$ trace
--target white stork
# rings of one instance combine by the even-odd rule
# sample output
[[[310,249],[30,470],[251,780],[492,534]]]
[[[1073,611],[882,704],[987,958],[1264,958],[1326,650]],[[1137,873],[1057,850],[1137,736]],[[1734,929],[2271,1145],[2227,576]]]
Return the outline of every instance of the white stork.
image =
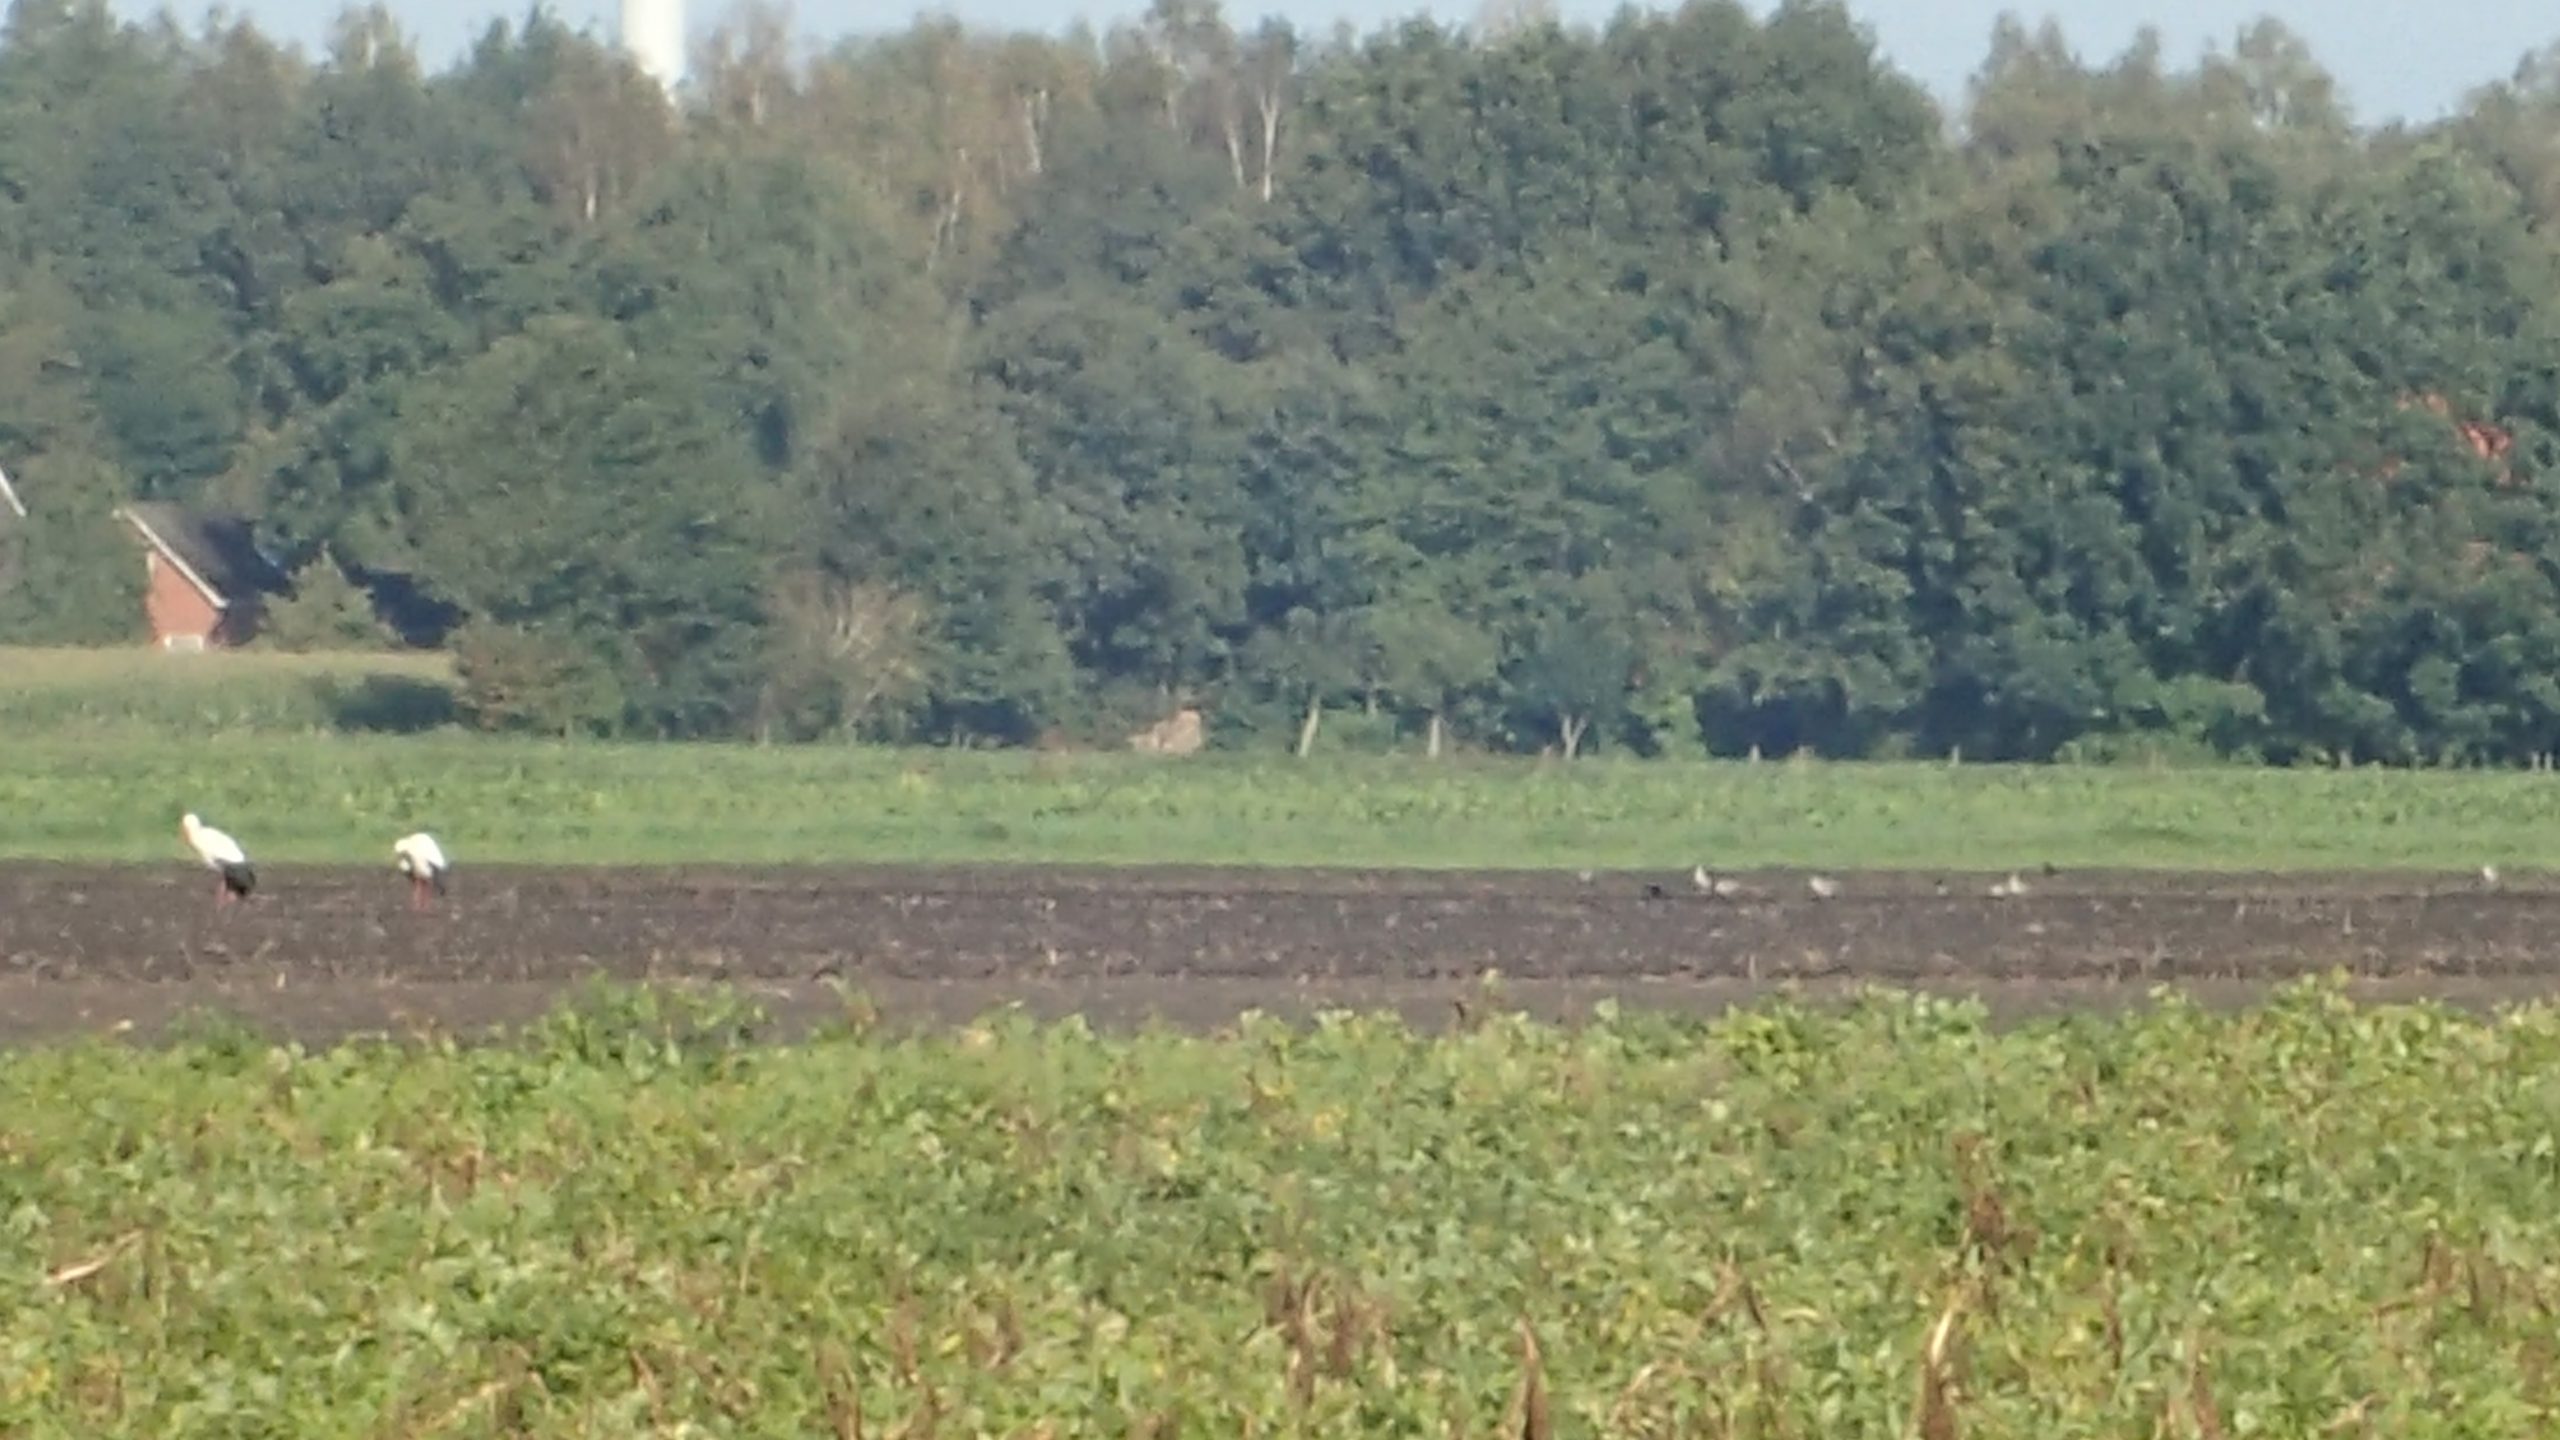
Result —
[[[236,899],[245,899],[254,889],[256,879],[254,869],[242,847],[224,831],[204,825],[193,812],[182,816],[181,836],[204,865],[217,875],[216,908],[221,908]]]
[[[426,909],[430,892],[439,897],[446,893],[451,866],[432,834],[422,831],[403,836],[393,846],[396,868],[411,880],[411,910]]]

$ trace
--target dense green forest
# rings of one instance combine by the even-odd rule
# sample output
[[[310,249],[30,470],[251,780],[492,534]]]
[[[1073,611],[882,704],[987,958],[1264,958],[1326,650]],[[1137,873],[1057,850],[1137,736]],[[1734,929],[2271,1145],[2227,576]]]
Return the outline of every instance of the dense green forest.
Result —
[[[432,75],[381,10],[349,12],[321,57],[234,23],[122,25],[99,0],[13,0],[0,52],[0,453],[31,511],[0,552],[0,641],[129,639],[133,566],[109,510],[126,497],[180,500],[250,513],[299,584],[267,643],[449,646],[478,723],[552,731],[1016,743],[1117,737],[1188,702],[1231,743],[1405,743],[1524,750],[2044,757],[2155,744],[2281,761],[2500,762],[2560,747],[2560,58],[2539,51],[2441,125],[2360,128],[2299,38],[2268,22],[2186,70],[2148,44],[2090,65],[2050,34],[2003,25],[1959,114],[1944,114],[1835,4],[1790,0],[1765,19],[1720,0],[1568,30],[1526,6],[1319,40],[1172,0],[1097,35],[983,35],[941,20],[807,55],[776,11],[731,11],[673,102],[608,45],[533,14]]]

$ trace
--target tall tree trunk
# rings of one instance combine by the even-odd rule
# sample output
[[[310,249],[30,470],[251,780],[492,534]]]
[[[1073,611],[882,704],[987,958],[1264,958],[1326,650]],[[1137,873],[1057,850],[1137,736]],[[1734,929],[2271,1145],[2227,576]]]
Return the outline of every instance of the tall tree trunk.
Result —
[[[1429,714],[1427,729],[1427,758],[1436,759],[1441,756],[1443,747],[1443,716],[1437,709]]]
[[[1309,755],[1318,733],[1322,712],[1321,693],[1311,693],[1299,734],[1295,754],[1302,759]]]
[[[966,198],[965,178],[954,178],[946,194],[942,211],[936,222],[926,263],[926,272],[931,273],[948,249],[956,246]],[[965,149],[960,152],[958,164],[965,167],[967,153]]]
[[[1276,92],[1265,97],[1260,106],[1262,139],[1261,154],[1260,197],[1266,203],[1273,198],[1277,135],[1280,113],[1278,98]]]
[[[1043,173],[1045,160],[1042,136],[1042,125],[1049,107],[1049,92],[1044,88],[1021,97],[1021,116],[1026,144],[1028,172],[1035,177]]]
[[[1559,739],[1564,760],[1570,761],[1577,758],[1580,744],[1587,729],[1588,721],[1584,716],[1566,715],[1559,719]]]
[[[1241,125],[1232,105],[1222,109],[1220,117],[1221,137],[1229,161],[1234,185],[1241,192],[1249,187]]]

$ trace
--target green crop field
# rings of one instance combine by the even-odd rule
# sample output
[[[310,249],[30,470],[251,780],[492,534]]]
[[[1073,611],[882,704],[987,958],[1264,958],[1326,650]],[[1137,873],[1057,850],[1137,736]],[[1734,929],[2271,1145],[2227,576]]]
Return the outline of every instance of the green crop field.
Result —
[[[450,660],[439,654],[296,654],[256,651],[171,654],[141,647],[57,649],[0,646],[0,734],[15,738],[46,735],[117,736],[133,741],[239,733],[300,734],[376,730],[413,731],[449,721],[454,707]]]
[[[1156,757],[802,747],[566,744],[440,733],[422,736],[37,737],[0,746],[0,856],[105,859],[172,859],[177,815],[192,807],[270,861],[375,860],[397,833],[426,825],[469,863],[982,861],[1564,867],[1802,864],[2002,868],[2035,863],[2246,868],[2545,866],[2560,857],[2560,777],[2523,773],[1598,761],[1427,761],[1412,757]]]
[[[2466,1019],[2423,1008],[2362,1008],[2308,986],[2255,1011],[2217,1016],[2174,1002],[2127,1019],[2069,1018],[1995,1031],[1970,1007],[1882,996],[1833,1013],[1769,1006],[1709,1023],[1611,1017],[1569,1032],[1496,1016],[1433,1038],[1372,1018],[1113,1040],[999,1016],[963,1032],[893,1038],[852,1024],[802,1047],[748,1046],[720,1009],[621,996],[494,1047],[383,1041],[306,1054],[219,1033],[140,1054],[101,1042],[0,1054],[0,1146],[11,1189],[0,1215],[0,1433],[33,1437],[752,1434],[1491,1436],[2525,1436],[2559,1423],[2560,1010]]]
[[[1217,753],[1180,761],[1130,755],[542,742],[453,730],[450,663],[441,656],[0,649],[0,858],[173,859],[176,815],[192,807],[272,861],[374,860],[394,834],[425,825],[472,863],[1171,862],[1569,868],[1773,864],[1998,868],[2041,863],[2239,869],[2536,867],[2560,862],[2560,777],[2524,773],[1989,766],[1450,759],[1320,752],[1308,761]]]

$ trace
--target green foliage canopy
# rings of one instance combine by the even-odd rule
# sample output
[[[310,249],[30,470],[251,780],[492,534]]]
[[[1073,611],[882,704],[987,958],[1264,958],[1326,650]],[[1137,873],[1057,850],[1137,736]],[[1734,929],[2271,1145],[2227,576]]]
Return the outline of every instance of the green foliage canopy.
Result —
[[[332,555],[405,637],[456,647],[482,723],[605,733],[1020,742],[1206,705],[1222,738],[1247,742],[1357,704],[1367,737],[1527,750],[2047,757],[2159,742],[2272,760],[2506,763],[2560,749],[2560,502],[2542,476],[2560,431],[2560,185],[2539,138],[2560,115],[2547,53],[2437,126],[2361,131],[2300,39],[2266,21],[2185,72],[2148,42],[2091,67],[2051,33],[2004,23],[1961,115],[1943,116],[1831,0],[1701,0],[1600,25],[1408,23],[1319,42],[1168,2],[1094,36],[986,35],[940,20],[800,60],[777,11],[743,9],[707,50],[699,100],[679,109],[617,54],[545,17],[493,26],[457,67],[431,76],[380,10],[349,13],[321,57],[281,50],[244,23],[128,25],[101,0],[15,7],[0,53],[0,457],[56,519],[20,527],[0,568],[1,639],[110,639],[97,515],[135,496],[248,511],[293,569]]]

